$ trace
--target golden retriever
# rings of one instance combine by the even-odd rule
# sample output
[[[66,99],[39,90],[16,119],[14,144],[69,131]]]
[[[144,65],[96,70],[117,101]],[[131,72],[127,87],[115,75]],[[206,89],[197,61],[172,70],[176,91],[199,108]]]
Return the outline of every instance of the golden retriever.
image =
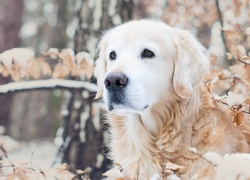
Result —
[[[235,127],[230,118],[228,108],[221,104],[217,104],[211,97],[202,83],[204,75],[209,71],[209,59],[205,49],[192,34],[187,31],[171,27],[161,22],[150,20],[135,20],[116,27],[106,32],[100,42],[99,47],[99,56],[95,69],[95,74],[99,88],[97,98],[102,97],[108,112],[107,117],[110,127],[111,138],[110,147],[110,158],[121,167],[121,172],[136,164],[137,179],[148,179],[158,173],[161,179],[165,178],[172,172],[184,179],[198,178],[208,176],[213,178],[213,167],[200,156],[189,150],[194,147],[202,155],[207,152],[212,151],[222,155],[226,153],[243,152],[250,152],[250,147],[248,143],[250,137],[246,137],[247,132],[244,125]]]

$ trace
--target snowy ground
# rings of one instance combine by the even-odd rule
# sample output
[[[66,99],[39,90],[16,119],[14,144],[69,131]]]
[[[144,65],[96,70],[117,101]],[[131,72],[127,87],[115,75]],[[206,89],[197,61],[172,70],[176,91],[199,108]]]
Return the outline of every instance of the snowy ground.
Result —
[[[38,140],[39,141],[34,141],[26,143],[20,143],[20,147],[17,149],[13,150],[8,153],[9,158],[11,161],[19,163],[20,162],[32,162],[32,164],[38,167],[43,168],[50,168],[56,156],[56,147],[53,142],[48,141],[44,141]]]
[[[37,179],[41,179],[54,180],[54,179],[67,180],[72,179],[75,175],[69,172],[66,164],[56,165],[55,167],[51,168],[55,159],[57,150],[56,146],[52,142],[45,140],[41,141],[41,140],[34,141],[27,143],[23,142],[19,143],[8,137],[4,136],[0,136],[0,144],[4,147],[4,142],[8,142],[6,147],[8,159],[5,157],[4,153],[0,151],[0,154],[2,158],[0,161],[1,168],[0,171],[0,180],[16,179],[29,180]],[[13,166],[15,167],[13,170]]]
[[[30,142],[18,142],[7,136],[0,136],[0,140],[1,144],[5,149],[7,152],[8,159],[3,156],[4,152],[0,152],[0,154],[3,158],[2,165],[5,166],[10,165],[9,159],[15,166],[25,165],[24,164],[29,167],[33,167],[41,169],[46,169],[51,168],[56,156],[57,149],[53,142],[46,140],[38,140]],[[13,171],[11,167],[4,167],[6,168],[2,168],[3,172],[7,174]]]

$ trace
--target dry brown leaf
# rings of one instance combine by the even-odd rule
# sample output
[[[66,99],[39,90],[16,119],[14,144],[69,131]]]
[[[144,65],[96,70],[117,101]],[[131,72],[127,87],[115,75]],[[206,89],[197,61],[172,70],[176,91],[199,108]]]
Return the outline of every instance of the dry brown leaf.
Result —
[[[233,121],[237,126],[241,125],[241,124],[244,119],[244,114],[242,110],[238,110],[234,108],[236,107],[233,107],[229,109],[231,110],[230,115],[233,119]]]
[[[250,60],[250,57],[246,55],[242,55],[244,56],[241,56],[241,60],[246,61],[246,60]]]
[[[37,60],[42,73],[45,75],[51,75],[52,71],[51,67],[50,66],[46,61],[45,63],[45,59],[42,57],[40,58],[37,59]]]
[[[206,87],[207,91],[211,94],[212,93],[211,88],[211,82],[210,80],[207,84],[206,82]]]
[[[171,162],[167,162],[166,167],[166,169],[173,170],[181,169],[185,167],[178,165]]]
[[[69,75],[70,72],[68,67],[66,65],[59,63],[57,64],[56,64],[53,71],[52,76],[54,78],[62,79]]]
[[[233,30],[224,30],[224,33],[227,39],[232,40],[236,39],[240,39],[241,36],[240,35],[237,31]]]
[[[220,72],[220,74],[219,72],[217,76],[219,80],[221,80],[225,78],[225,74],[224,76],[223,72]]]
[[[52,59],[57,59],[58,57],[59,50],[56,48],[51,48],[45,53],[43,54],[47,55]]]
[[[61,59],[63,64],[67,66],[70,71],[72,72],[73,68],[74,70],[75,65],[74,54],[73,50],[69,49],[63,49],[58,55],[60,59]]]
[[[16,173],[14,174],[9,174],[6,176],[6,180],[27,180],[27,177],[23,174]]]
[[[227,52],[226,51],[227,60],[232,60],[233,56],[231,53]]]
[[[239,55],[239,54],[235,45],[234,44],[230,44],[230,50],[235,59],[238,59]]]
[[[243,6],[246,7],[248,6],[249,2],[249,0],[243,0]]]
[[[210,59],[210,64],[213,65],[215,64],[217,60],[217,56],[211,56]]]
[[[20,68],[18,64],[14,62],[13,61],[12,65],[11,69],[12,68],[11,76],[14,81],[20,81],[21,77],[21,76],[19,72],[19,68]]]
[[[39,79],[40,77],[40,71],[37,60],[35,58],[30,60],[29,60],[26,67],[26,71],[28,75],[29,76],[30,76],[35,79]]]
[[[244,102],[243,104],[245,104],[250,105],[250,97],[248,97]]]
[[[246,73],[246,79],[249,83],[250,81],[250,65],[249,65],[245,67]]]
[[[8,77],[10,74],[10,72],[6,66],[3,66],[2,73],[3,78],[4,77]]]
[[[234,6],[234,11],[235,17],[239,17],[240,16],[241,2],[238,0],[233,0],[234,5],[233,8]]]

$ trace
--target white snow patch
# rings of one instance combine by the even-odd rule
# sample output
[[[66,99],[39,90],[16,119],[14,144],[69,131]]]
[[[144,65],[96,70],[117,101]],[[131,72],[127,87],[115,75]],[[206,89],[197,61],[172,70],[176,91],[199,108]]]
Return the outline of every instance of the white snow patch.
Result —
[[[8,51],[4,51],[4,52],[0,54],[0,62],[2,62],[5,67],[10,71],[11,71],[12,67],[11,69],[13,58],[13,52],[10,50],[6,50]]]
[[[63,116],[67,116],[69,113],[70,112],[66,109],[62,109],[61,112],[62,117]]]
[[[98,168],[100,168],[102,165],[104,158],[105,157],[101,154],[98,154],[97,157],[96,165],[94,165]]]
[[[190,151],[196,154],[198,153],[197,149],[194,147],[190,147],[189,150]]]
[[[14,91],[23,90],[35,89],[44,88],[54,88],[59,86],[62,87],[69,88],[73,88],[77,89],[80,88],[84,88],[88,90],[93,92],[97,92],[97,85],[87,82],[71,80],[57,79],[48,79],[46,80],[37,80],[21,82],[14,82],[2,85],[0,85],[0,93],[6,93]]]
[[[85,91],[82,92],[82,97],[86,99],[89,97],[89,92],[85,90]]]
[[[74,107],[75,109],[79,109],[81,105],[82,104],[80,100],[74,102]]]
[[[62,137],[64,129],[63,127],[59,127],[56,133],[56,137],[54,139],[54,144],[58,147],[60,147],[63,143],[64,141]]]
[[[99,131],[101,128],[100,119],[101,109],[97,103],[94,103],[93,106],[93,108],[95,112],[93,113],[93,117],[92,121],[95,128],[95,129]]]
[[[242,104],[245,100],[245,97],[241,94],[237,94],[233,92],[229,91],[228,94],[228,96],[226,96],[225,101],[228,105],[230,107],[234,105]]]
[[[218,154],[214,152],[209,152],[204,155],[204,157],[205,159],[212,163],[216,167],[216,171],[215,180],[219,180],[223,179],[232,180],[236,179],[239,177],[243,178],[244,179],[250,178],[250,154],[241,153],[229,154],[224,155],[224,157],[223,157]]]
[[[79,134],[80,142],[84,143],[86,140],[85,133],[86,135],[85,130],[81,130]]]
[[[38,24],[34,21],[32,21],[25,23],[21,28],[20,32],[21,36],[21,37],[26,38],[34,36],[37,32],[38,28]]]
[[[1,146],[5,149],[7,153],[19,148],[20,144],[18,143],[19,142],[10,137],[6,135],[0,135],[0,146]],[[3,153],[0,149],[0,158],[3,154]]]
[[[150,180],[160,180],[160,178],[159,174],[154,174],[151,178],[150,176]]]
[[[55,145],[52,142],[48,141],[31,141],[33,142],[25,143],[21,143],[18,149],[15,150],[8,153],[8,156],[10,160],[14,163],[22,163],[27,162],[32,163],[32,166],[35,166],[41,168],[48,168],[51,166],[56,154],[57,149]],[[3,160],[7,162],[5,163],[9,163],[9,161],[5,159]]]
[[[12,52],[14,61],[21,67],[24,68],[27,66],[27,62],[33,58],[34,58],[35,54],[33,51],[26,48],[15,48],[11,50]]]
[[[247,27],[246,29],[246,33],[249,37],[250,35],[250,27]]]
[[[170,174],[167,178],[167,180],[181,180],[181,178],[174,174]]]

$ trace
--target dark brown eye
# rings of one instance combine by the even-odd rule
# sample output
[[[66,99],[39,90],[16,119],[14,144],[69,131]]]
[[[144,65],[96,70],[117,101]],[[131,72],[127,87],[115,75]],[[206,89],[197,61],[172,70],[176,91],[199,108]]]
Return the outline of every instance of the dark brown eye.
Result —
[[[115,51],[111,51],[113,52],[110,52],[109,57],[110,60],[115,60],[117,56]]]
[[[147,49],[144,49],[141,54],[141,58],[151,58],[155,57],[155,54],[151,51]]]

